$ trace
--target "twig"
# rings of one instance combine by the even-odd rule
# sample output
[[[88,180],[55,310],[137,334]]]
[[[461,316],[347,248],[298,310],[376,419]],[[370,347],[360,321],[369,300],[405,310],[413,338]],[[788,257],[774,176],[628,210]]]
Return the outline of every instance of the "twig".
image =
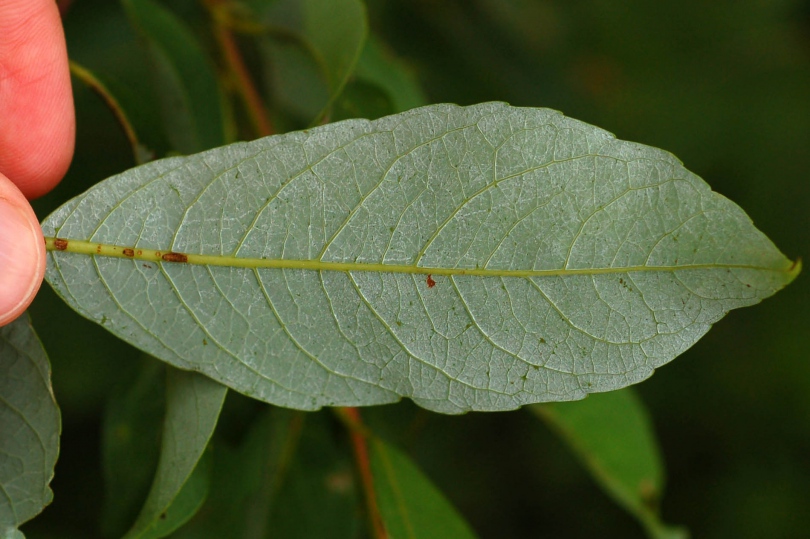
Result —
[[[218,13],[222,10],[224,5],[222,0],[207,0],[206,4],[211,12],[214,26],[214,33],[223,55],[227,67],[234,79],[237,91],[240,95],[244,103],[251,122],[256,133],[261,136],[268,136],[274,133],[273,127],[258,91],[245,64],[235,38],[229,27]]]
[[[378,507],[368,451],[367,438],[368,434],[362,423],[361,417],[358,409],[353,407],[346,407],[336,410],[338,415],[349,428],[355,459],[365,495],[368,512],[375,539],[388,539]]]
[[[134,129],[124,109],[110,91],[92,72],[71,60],[69,63],[69,67],[71,74],[84,83],[98,95],[99,95],[114,115],[118,122],[121,126],[130,144],[136,164],[141,164],[151,159],[149,152],[140,142]]]

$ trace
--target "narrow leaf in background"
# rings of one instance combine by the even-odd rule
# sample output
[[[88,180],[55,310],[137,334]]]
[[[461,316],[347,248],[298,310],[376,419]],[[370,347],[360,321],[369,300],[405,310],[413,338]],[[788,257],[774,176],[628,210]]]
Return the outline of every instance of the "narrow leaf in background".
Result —
[[[50,251],[46,279],[73,308],[139,348],[182,369],[198,370],[245,394],[278,405],[303,409],[389,403],[407,396],[423,407],[446,413],[513,409],[529,403],[575,399],[639,382],[691,346],[730,309],[758,303],[792,281],[799,271],[751,222],[743,211],[661,150],[616,139],[607,132],[552,111],[490,103],[467,107],[437,104],[374,121],[354,120],[228,146],[193,156],[156,161],[104,181],[54,212],[43,224]]]
[[[360,0],[280,0],[266,5],[261,16],[270,29],[270,35],[260,41],[260,51],[264,56],[271,94],[276,100],[281,99],[281,108],[286,111],[290,109],[308,117],[306,121],[314,124],[320,122],[343,89],[353,72],[364,46],[368,30],[365,8]],[[318,84],[319,78],[324,86]]]
[[[391,101],[395,112],[401,112],[429,104],[428,100],[414,75],[402,61],[389,52],[379,40],[373,36],[368,37],[356,67],[355,75],[358,79],[375,84],[385,90]]]
[[[209,495],[203,507],[190,522],[171,535],[178,539],[196,539],[229,537],[236,538],[258,538],[266,536],[271,529],[275,538],[276,527],[271,525],[271,517],[279,500],[280,491],[288,480],[292,461],[297,450],[306,414],[283,409],[266,407],[252,420],[250,428],[243,440],[235,446],[223,441],[218,444],[214,459],[213,478]]]
[[[464,539],[476,537],[469,526],[452,506],[406,455],[380,439],[369,439],[371,465],[380,513],[389,537],[393,539]]]
[[[675,539],[688,537],[685,530],[665,526],[660,520],[658,514],[659,502],[664,490],[664,468],[650,420],[641,402],[631,388],[592,396],[580,401],[529,406],[529,410],[544,420],[568,443],[599,485],[618,503],[638,519],[652,539]]]
[[[188,28],[168,10],[152,0],[121,0],[131,22],[140,32],[153,63],[155,82],[158,89],[156,93],[160,100],[165,129],[170,142],[177,151],[188,154],[222,145],[226,143],[224,100],[215,71],[204,51]]]
[[[328,537],[332,539],[357,539],[368,537],[361,511],[362,503],[360,488],[355,476],[349,447],[342,432],[328,412],[307,415],[295,454],[290,456],[289,466],[275,500],[267,527],[269,537],[276,539],[296,539],[300,537]]]
[[[168,367],[144,354],[133,377],[111,390],[103,418],[101,446],[105,493],[101,522],[101,533],[107,537],[120,537],[132,526],[148,494],[158,464],[166,404],[165,372]]]
[[[125,538],[157,538],[166,536],[193,516],[208,494],[210,462],[198,464],[214,431],[227,390],[224,386],[200,374],[169,368],[167,381],[166,414],[161,445],[161,452],[157,470],[149,495],[137,520]]]
[[[59,451],[59,438],[61,431],[60,414],[52,392],[50,364],[44,350],[31,325],[27,314],[0,329],[0,538],[21,538],[22,534],[17,528],[41,512],[54,498],[49,486]]]

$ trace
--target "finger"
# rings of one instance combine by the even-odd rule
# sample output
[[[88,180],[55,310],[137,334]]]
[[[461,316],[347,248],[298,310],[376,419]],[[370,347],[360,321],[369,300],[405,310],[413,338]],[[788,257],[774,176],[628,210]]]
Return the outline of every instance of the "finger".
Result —
[[[71,161],[74,147],[75,123],[72,95],[64,35],[56,2],[52,0],[0,0],[0,173],[11,179],[27,197],[34,198],[47,192],[62,179]]]
[[[37,218],[22,192],[2,174],[0,174],[0,326],[9,323],[23,313],[33,299],[41,284],[45,270],[45,252],[43,236]]]

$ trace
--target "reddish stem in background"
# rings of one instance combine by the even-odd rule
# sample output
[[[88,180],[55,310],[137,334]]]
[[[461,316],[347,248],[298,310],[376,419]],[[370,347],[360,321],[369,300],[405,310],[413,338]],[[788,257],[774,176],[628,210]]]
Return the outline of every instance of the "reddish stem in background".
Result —
[[[242,98],[256,133],[261,136],[268,136],[274,133],[273,127],[258,91],[252,80],[243,59],[234,36],[226,24],[217,16],[217,12],[223,4],[222,0],[207,0],[207,4],[212,14],[215,36],[220,46],[227,66],[235,80],[237,90]]]
[[[216,31],[217,36],[229,67],[236,79],[237,88],[243,99],[248,110],[250,118],[257,133],[262,136],[268,136],[273,134],[274,130],[258,92],[245,65],[233,34],[226,28],[219,26]]]
[[[377,502],[366,437],[363,431],[362,420],[358,409],[354,407],[344,407],[339,410],[351,423],[350,433],[355,459],[361,479],[366,499],[367,507],[375,539],[387,539],[387,534],[381,518]]]

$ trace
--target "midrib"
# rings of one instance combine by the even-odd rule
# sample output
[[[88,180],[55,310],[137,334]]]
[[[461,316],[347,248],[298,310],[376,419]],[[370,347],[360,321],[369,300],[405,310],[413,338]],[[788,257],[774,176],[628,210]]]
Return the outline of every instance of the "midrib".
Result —
[[[794,262],[790,267],[778,268],[731,264],[698,264],[671,266],[632,266],[605,268],[533,270],[488,269],[484,268],[448,268],[393,264],[349,262],[332,262],[315,260],[248,258],[220,255],[207,255],[128,247],[77,240],[45,237],[46,250],[58,251],[97,256],[124,258],[159,263],[181,263],[199,265],[246,268],[295,269],[321,271],[397,273],[442,276],[468,275],[490,277],[525,277],[614,274],[633,272],[665,272],[707,269],[746,269],[790,274],[795,277],[801,271],[801,261]]]

